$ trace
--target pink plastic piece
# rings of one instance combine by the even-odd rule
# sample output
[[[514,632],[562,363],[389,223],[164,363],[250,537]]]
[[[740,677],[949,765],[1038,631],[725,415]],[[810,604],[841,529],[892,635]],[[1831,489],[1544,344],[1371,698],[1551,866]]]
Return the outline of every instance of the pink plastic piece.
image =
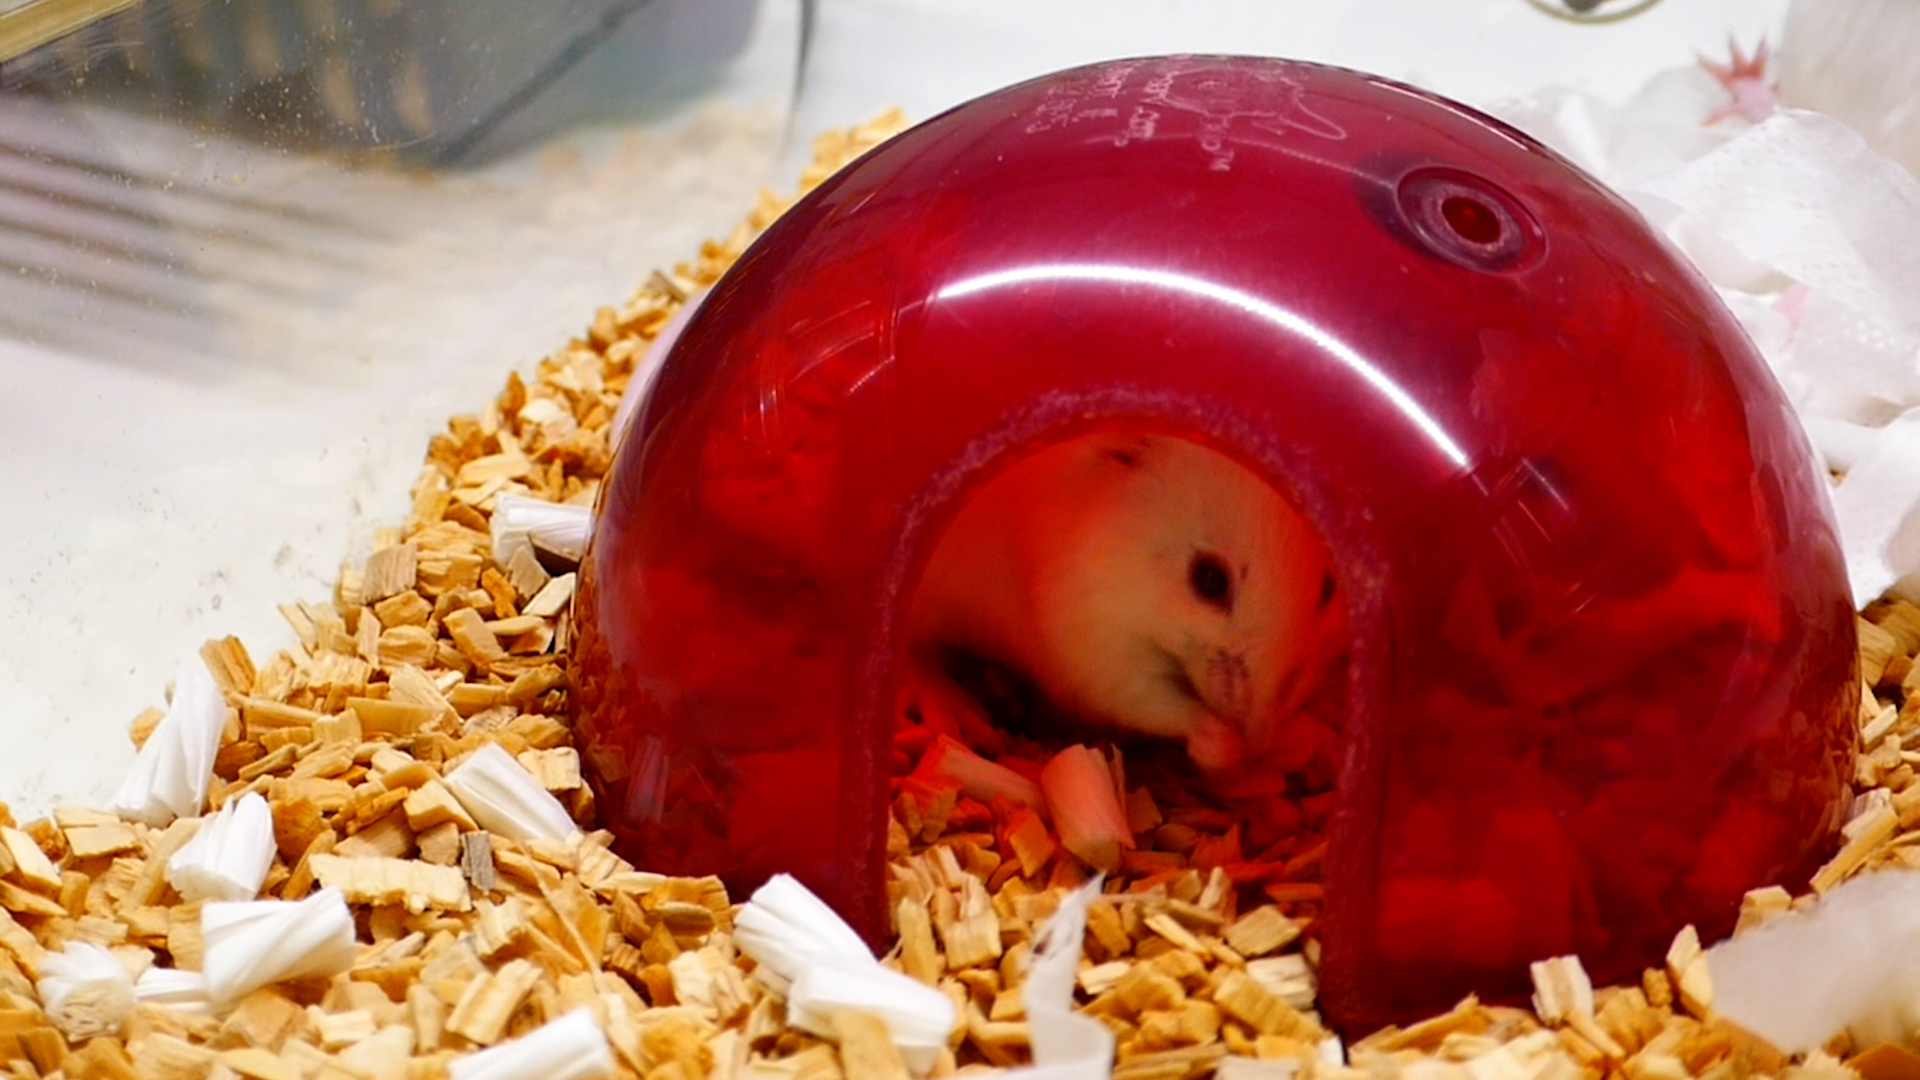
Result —
[[[1321,1007],[1351,1030],[1448,1006],[1464,992],[1521,993],[1529,961],[1577,951],[1602,981],[1656,959],[1681,924],[1724,932],[1745,889],[1806,878],[1844,812],[1857,696],[1851,609],[1824,493],[1798,427],[1758,356],[1711,292],[1621,201],[1521,134],[1450,102],[1363,74],[1267,59],[1187,57],[1105,63],[1016,86],[950,111],[868,154],[801,203],[745,256],[692,320],[615,462],[579,593],[574,698],[603,813],[630,857],[655,870],[722,873],[736,888],[791,870],[873,934],[883,929],[884,807],[903,608],[933,542],[969,492],[1010,459],[1091,425],[1123,422],[1204,442],[1251,465],[1303,508],[1333,550],[1353,632],[1345,750],[1326,861]]]

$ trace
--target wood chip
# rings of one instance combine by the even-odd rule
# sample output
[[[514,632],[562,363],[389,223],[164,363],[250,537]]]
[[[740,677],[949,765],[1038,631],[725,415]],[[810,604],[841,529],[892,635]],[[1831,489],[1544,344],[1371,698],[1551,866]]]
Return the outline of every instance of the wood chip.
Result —
[[[1192,952],[1203,952],[1207,950],[1206,944],[1183,926],[1178,920],[1168,913],[1159,913],[1147,917],[1144,921],[1147,927],[1177,948]]]
[[[1900,652],[1898,642],[1894,635],[1862,618],[1856,618],[1860,675],[1869,688],[1879,682],[1890,660]]]
[[[1846,829],[1847,841],[1833,857],[1815,873],[1809,886],[1817,893],[1825,892],[1865,866],[1868,856],[1892,837],[1899,827],[1898,815],[1889,801],[1872,803],[1848,822]]]
[[[1243,971],[1228,970],[1213,989],[1212,1000],[1223,1014],[1246,1024],[1259,1034],[1277,1035],[1317,1042],[1324,1034],[1316,1023],[1261,986]]]
[[[1783,914],[1791,908],[1792,896],[1784,889],[1775,885],[1749,891],[1743,897],[1735,933],[1743,933],[1756,927],[1776,915]]]
[[[552,578],[541,564],[530,546],[523,545],[515,548],[507,566],[507,577],[521,602],[522,609],[526,610],[534,599],[545,589]]]
[[[1576,1015],[1591,1018],[1594,1012],[1594,994],[1590,980],[1577,956],[1565,956],[1532,963],[1531,968],[1534,1010],[1541,1020],[1549,1024],[1563,1024]]]
[[[228,637],[209,640],[201,647],[200,654],[216,684],[229,697],[252,694],[257,672],[256,667],[243,643],[236,637]]]
[[[306,1080],[301,1069],[269,1050],[257,1047],[247,1047],[221,1052],[218,1062],[239,1075],[257,1080]]]
[[[491,891],[497,883],[496,870],[490,834],[483,831],[472,831],[461,836],[460,866],[465,877],[476,890]]]
[[[461,653],[484,671],[507,659],[506,651],[478,613],[469,608],[449,613],[444,622],[447,632]]]
[[[383,628],[406,626],[425,626],[432,615],[432,604],[418,593],[409,589],[376,602],[373,606],[374,614]]]
[[[139,836],[131,826],[119,823],[110,823],[69,828],[64,830],[71,857],[80,860],[92,859],[135,850],[141,846]]]
[[[477,486],[496,481],[519,479],[527,477],[532,465],[525,456],[517,452],[495,454],[473,459],[462,466],[454,481],[456,488]]]
[[[577,751],[571,747],[559,747],[549,750],[531,750],[517,755],[517,760],[547,791],[560,792],[577,790],[585,786]]]
[[[340,889],[351,902],[373,905],[398,904],[415,913],[431,909],[466,911],[472,905],[467,880],[458,870],[406,859],[371,857],[348,858],[322,853],[309,860],[315,878],[322,886]]]
[[[419,560],[419,550],[413,543],[384,547],[370,556],[363,571],[360,588],[362,603],[372,603],[412,590],[416,584]]]
[[[6,849],[13,867],[8,876],[25,887],[50,893],[57,893],[61,886],[60,872],[32,836],[20,829],[8,826],[0,828],[0,845]]]
[[[839,1052],[845,1080],[909,1080],[909,1074],[884,1021],[869,1013],[850,1010],[840,1010],[833,1014],[831,1025],[839,1046]]]
[[[1225,939],[1228,945],[1243,956],[1260,956],[1273,952],[1290,944],[1299,938],[1302,929],[1300,924],[1282,914],[1277,907],[1269,904],[1260,906],[1246,913],[1225,929]]]
[[[408,825],[417,833],[423,833],[449,822],[460,832],[471,832],[479,828],[466,810],[438,778],[428,781],[412,791],[404,800],[403,809]]]
[[[1708,1017],[1712,999],[1712,981],[1696,928],[1690,925],[1683,928],[1675,937],[1666,956],[1666,971],[1674,986],[1679,1002],[1693,1015],[1703,1018]]]
[[[495,972],[468,984],[446,1020],[446,1030],[463,1037],[480,1046],[488,1046],[500,1040],[515,1011],[542,979],[542,971],[527,959],[514,959]]]
[[[402,625],[383,629],[379,637],[376,662],[384,666],[410,665],[425,667],[432,665],[438,655],[436,640],[432,632],[422,625]]]
[[[570,603],[575,587],[577,573],[567,572],[545,582],[536,593],[522,605],[522,613],[528,616],[549,619],[559,615]]]

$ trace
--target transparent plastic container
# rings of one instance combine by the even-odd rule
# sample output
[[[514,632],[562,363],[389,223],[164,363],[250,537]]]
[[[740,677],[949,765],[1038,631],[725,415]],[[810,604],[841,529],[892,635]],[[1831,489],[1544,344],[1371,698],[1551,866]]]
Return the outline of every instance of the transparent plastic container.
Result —
[[[0,769],[0,795],[23,820],[61,804],[100,805],[133,758],[125,728],[209,639],[237,635],[261,658],[294,641],[277,605],[327,599],[343,562],[365,558],[377,530],[403,521],[428,441],[453,415],[483,410],[512,370],[528,370],[656,271],[695,256],[704,240],[733,230],[763,186],[791,188],[793,173],[779,162],[790,133],[803,24],[800,0],[545,4],[508,17],[492,5],[152,0],[0,63],[0,362],[15,417],[0,431],[0,498],[15,525],[0,544],[0,610],[36,628],[0,651],[0,724],[11,749]],[[0,44],[18,17],[101,5],[40,0],[0,16]],[[391,118],[398,89],[419,93],[412,126]]]
[[[433,166],[482,162],[579,122],[657,110],[663,98],[700,86],[749,45],[758,6],[756,0],[653,4],[638,0],[559,0],[529,8],[504,4],[375,0],[240,0],[219,4],[101,4],[78,0],[31,0],[8,17],[20,30],[0,37],[0,85],[31,88],[59,99],[104,103],[248,136],[281,148],[353,149]],[[16,56],[4,48],[30,46],[44,36],[50,39]]]
[[[1111,62],[1039,79],[969,102],[875,150],[809,197],[753,247],[692,318],[616,456],[578,595],[573,701],[604,817],[636,863],[678,872],[719,872],[737,889],[793,872],[876,936],[885,925],[883,875],[891,737],[907,667],[906,614],[943,530],[985,485],[1041,450],[1097,430],[1192,440],[1255,470],[1307,517],[1330,550],[1350,629],[1342,755],[1325,865],[1320,1007],[1355,1031],[1447,1007],[1465,993],[1521,994],[1530,960],[1578,952],[1596,980],[1614,980],[1657,960],[1681,925],[1726,932],[1747,889],[1806,880],[1847,812],[1858,688],[1849,593],[1828,507],[1803,435],[1758,355],[1707,284],[1620,200],[1512,128],[1407,86],[1338,69],[1266,59],[1181,57]]]

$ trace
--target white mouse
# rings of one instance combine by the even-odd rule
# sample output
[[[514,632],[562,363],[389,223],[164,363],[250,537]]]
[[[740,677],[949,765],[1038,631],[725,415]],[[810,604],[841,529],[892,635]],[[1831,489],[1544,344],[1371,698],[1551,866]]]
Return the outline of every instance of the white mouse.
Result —
[[[956,650],[1007,666],[1032,680],[1049,705],[1083,721],[1184,740],[1195,763],[1216,770],[1264,747],[1280,722],[1300,707],[1346,644],[1345,611],[1328,551],[1313,527],[1269,483],[1225,455],[1183,439],[1156,435],[1104,434],[1074,439],[1034,452],[982,486],[958,514],[931,556],[909,616],[910,647],[928,669]]]

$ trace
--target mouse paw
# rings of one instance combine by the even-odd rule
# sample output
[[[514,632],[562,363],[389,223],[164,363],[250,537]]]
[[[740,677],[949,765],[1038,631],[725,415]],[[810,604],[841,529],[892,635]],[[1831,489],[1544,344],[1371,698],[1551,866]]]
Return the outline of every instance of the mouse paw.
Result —
[[[931,730],[955,738],[980,754],[996,755],[1005,751],[1005,736],[994,725],[984,706],[972,693],[955,681],[943,670],[931,664],[917,664],[903,684],[897,712],[904,715],[910,709],[918,712],[921,721]]]
[[[1213,772],[1223,770],[1239,764],[1248,752],[1242,734],[1236,726],[1210,715],[1201,718],[1187,737],[1187,747],[1190,758],[1204,771]]]

